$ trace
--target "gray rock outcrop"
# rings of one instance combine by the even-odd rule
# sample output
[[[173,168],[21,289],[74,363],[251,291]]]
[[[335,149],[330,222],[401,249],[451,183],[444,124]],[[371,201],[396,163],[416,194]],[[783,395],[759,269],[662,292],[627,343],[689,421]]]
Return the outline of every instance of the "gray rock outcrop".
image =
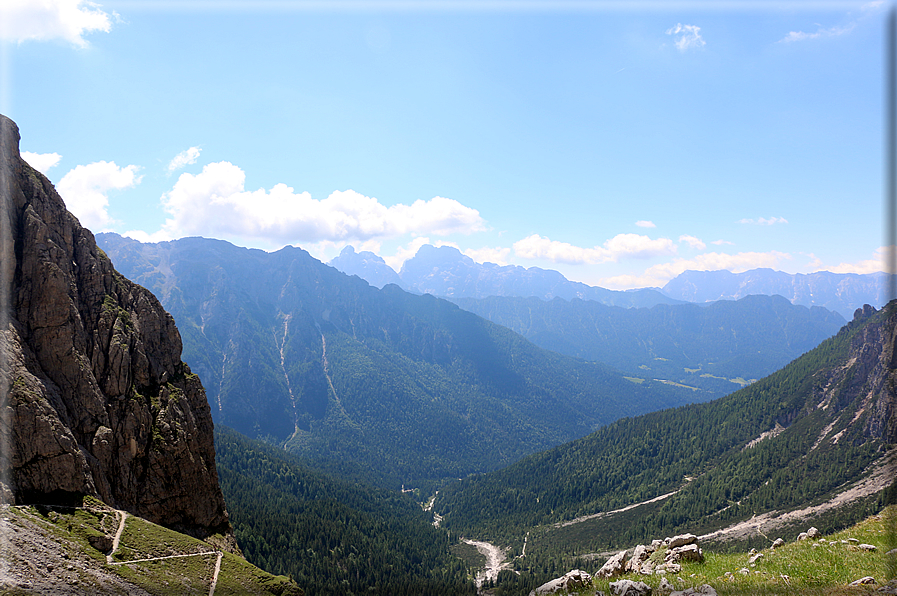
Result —
[[[580,570],[576,569],[569,572],[563,576],[550,581],[540,586],[531,592],[529,596],[537,596],[545,594],[549,594],[566,593],[577,590],[581,590],[590,586],[592,582],[592,575]]]
[[[68,210],[48,179],[20,159],[18,126],[0,115],[0,339],[3,393],[2,432],[9,449],[2,454],[10,477],[1,478],[6,498],[19,502],[66,503],[90,496],[159,524],[201,537],[222,533],[230,545],[234,545],[215,466],[212,419],[202,384],[181,360],[181,340],[172,318],[150,292],[119,275],[103,252],[97,248],[93,236]]]

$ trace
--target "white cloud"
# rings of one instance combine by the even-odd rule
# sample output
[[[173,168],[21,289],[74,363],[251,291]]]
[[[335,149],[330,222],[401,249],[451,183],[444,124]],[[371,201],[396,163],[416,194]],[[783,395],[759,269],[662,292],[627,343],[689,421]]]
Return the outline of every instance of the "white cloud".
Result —
[[[179,153],[172,159],[167,168],[169,173],[171,173],[188,165],[195,163],[199,157],[201,151],[199,147],[195,146]]]
[[[123,233],[122,235],[133,239],[143,243],[155,243],[168,241],[174,239],[165,232],[161,230],[151,234],[141,230],[131,230]]]
[[[678,238],[680,242],[684,242],[693,248],[700,250],[704,250],[706,248],[706,244],[702,241],[694,236],[686,235],[682,235]]]
[[[476,262],[481,263],[491,262],[501,266],[508,265],[511,249],[498,247],[495,248],[487,247],[476,249],[467,249],[462,253],[471,258]]]
[[[21,152],[22,157],[29,165],[46,175],[48,170],[58,164],[62,157],[57,153],[51,153],[41,154],[25,151]]]
[[[108,213],[108,200],[107,195],[110,190],[130,188],[139,183],[142,178],[136,174],[140,168],[135,165],[120,167],[113,162],[100,161],[86,165],[79,165],[64,175],[56,186],[68,209],[78,218],[82,225],[92,230],[99,231],[113,222]]]
[[[849,33],[855,28],[855,24],[852,23],[844,27],[840,27],[836,26],[828,29],[819,28],[816,32],[808,33],[801,31],[791,31],[779,42],[783,43],[788,43],[813,39],[832,37],[837,37]]]
[[[16,42],[22,42],[27,40],[44,41],[55,39],[61,39],[81,47],[88,45],[83,35],[96,31],[108,32],[111,27],[111,19],[109,14],[101,10],[97,4],[84,0],[4,0],[0,5],[0,39]]]
[[[780,223],[789,223],[788,220],[782,217],[776,217],[774,216],[770,218],[765,218],[761,217],[757,219],[751,219],[747,218],[739,220],[738,224],[739,223],[744,224],[767,225],[772,225]]]
[[[692,25],[687,25],[677,24],[676,26],[666,31],[666,35],[671,35],[678,36],[674,43],[681,53],[691,49],[701,49],[706,43],[700,35],[700,27]]]
[[[792,258],[790,254],[773,251],[768,252],[748,252],[731,255],[724,253],[705,253],[690,259],[679,258],[672,261],[651,266],[640,275],[622,275],[599,280],[599,284],[603,287],[614,289],[626,289],[638,287],[657,287],[665,285],[669,280],[688,270],[709,271],[725,269],[736,273],[764,267],[771,268],[778,268],[781,263]]]
[[[729,241],[721,239],[717,240],[713,241],[710,243],[718,246],[723,245],[734,245],[734,242]]]
[[[818,266],[815,270],[826,270],[835,273],[854,273],[863,274],[881,272],[886,270],[885,264],[887,247],[882,246],[876,249],[873,258],[852,263],[841,263],[834,267],[822,268],[818,262],[813,264]],[[890,248],[897,250],[894,246]]]
[[[652,239],[647,236],[632,234],[620,234],[607,241],[601,247],[586,248],[578,247],[567,243],[556,241],[534,234],[513,244],[515,255],[528,259],[545,259],[554,262],[573,264],[594,264],[615,261],[625,258],[648,258],[665,254],[672,254],[676,252],[676,245],[667,238]]]
[[[656,228],[656,226],[652,221],[646,220],[640,220],[635,222],[636,227],[651,228]]]
[[[199,175],[181,174],[171,191],[161,197],[164,207],[172,217],[163,225],[166,232],[175,237],[195,234],[199,235],[250,238],[283,243],[359,240],[428,234],[445,235],[455,233],[467,234],[486,229],[478,211],[453,200],[438,196],[426,201],[418,200],[410,205],[398,204],[387,208],[375,198],[365,196],[352,190],[336,191],[323,200],[314,200],[308,192],[297,193],[285,184],[278,184],[269,190],[245,191],[245,174],[240,168],[228,162],[217,162],[206,165]]]

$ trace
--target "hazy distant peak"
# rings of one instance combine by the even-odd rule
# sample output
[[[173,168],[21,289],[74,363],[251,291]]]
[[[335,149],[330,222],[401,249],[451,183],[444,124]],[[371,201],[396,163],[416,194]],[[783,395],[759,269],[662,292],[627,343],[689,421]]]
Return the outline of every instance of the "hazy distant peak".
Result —
[[[342,249],[341,254],[330,261],[329,265],[349,275],[355,275],[365,280],[370,284],[376,287],[381,288],[389,284],[403,285],[399,275],[380,256],[368,251],[357,252],[353,246],[349,245]]]

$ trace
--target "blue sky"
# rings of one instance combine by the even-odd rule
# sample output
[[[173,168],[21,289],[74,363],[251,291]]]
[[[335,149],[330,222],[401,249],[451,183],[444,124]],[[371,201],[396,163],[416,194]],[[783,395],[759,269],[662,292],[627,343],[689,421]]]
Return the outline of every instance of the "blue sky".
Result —
[[[18,122],[26,159],[51,179],[73,213],[92,231],[116,231],[148,242],[202,234],[272,251],[291,243],[327,262],[347,244],[382,255],[396,269],[424,243],[454,245],[476,260],[557,269],[571,279],[610,288],[659,286],[686,269],[870,272],[881,270],[883,166],[883,41],[886,2],[562,2],[520,1],[268,2],[8,0],[2,9],[0,111]]]

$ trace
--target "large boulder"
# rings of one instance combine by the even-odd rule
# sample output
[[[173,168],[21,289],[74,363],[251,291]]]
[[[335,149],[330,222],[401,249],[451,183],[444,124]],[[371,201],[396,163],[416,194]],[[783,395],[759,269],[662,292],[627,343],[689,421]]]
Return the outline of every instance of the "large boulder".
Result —
[[[566,593],[577,590],[581,590],[590,586],[592,582],[592,576],[585,572],[577,569],[569,572],[563,576],[550,581],[538,587],[529,594],[535,596],[546,594]]]
[[[624,550],[611,557],[599,570],[596,574],[596,576],[606,578],[616,577],[622,575],[626,572],[627,558],[627,551]]]

